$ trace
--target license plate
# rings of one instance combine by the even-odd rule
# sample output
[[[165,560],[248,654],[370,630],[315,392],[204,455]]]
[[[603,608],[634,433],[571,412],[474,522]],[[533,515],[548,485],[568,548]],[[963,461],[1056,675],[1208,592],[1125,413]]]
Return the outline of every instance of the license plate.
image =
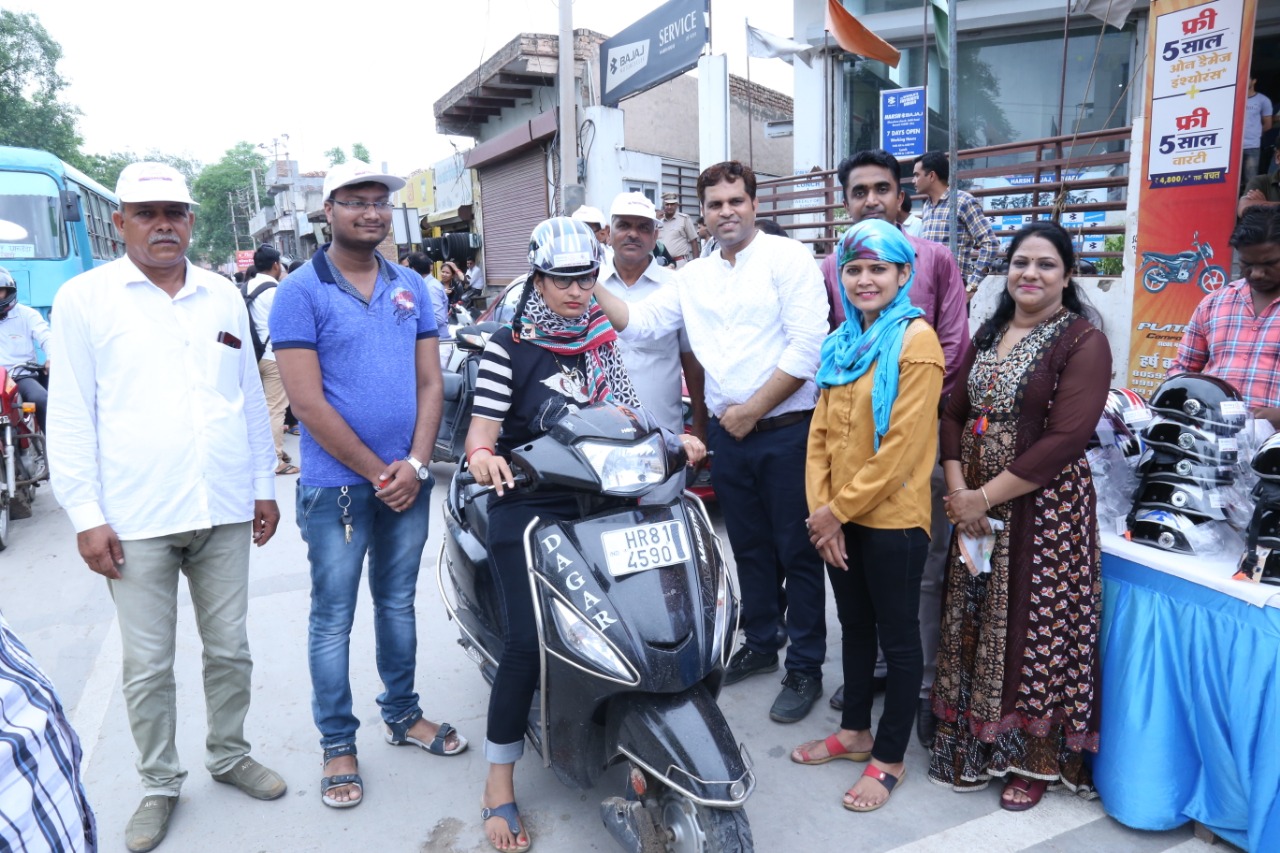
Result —
[[[675,520],[639,525],[623,529],[608,531],[600,534],[609,573],[615,578],[642,571],[681,563],[687,560],[691,552],[685,526],[682,520]]]

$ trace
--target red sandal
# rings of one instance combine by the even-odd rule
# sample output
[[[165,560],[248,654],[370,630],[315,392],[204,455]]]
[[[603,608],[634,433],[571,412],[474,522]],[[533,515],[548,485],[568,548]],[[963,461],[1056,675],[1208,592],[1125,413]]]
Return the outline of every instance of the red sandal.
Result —
[[[1038,804],[1043,796],[1049,783],[1047,780],[1029,779],[1018,775],[1005,786],[1002,792],[1001,806],[1004,810],[1017,812],[1029,810]],[[1013,802],[1002,796],[1011,789],[1021,793],[1030,800],[1026,802]]]
[[[886,798],[877,804],[869,806],[858,806],[842,800],[843,807],[848,810],[858,812],[868,812],[876,810],[887,804],[895,788],[900,784],[907,774],[906,767],[897,777],[873,765],[868,765],[861,776],[869,777],[879,782],[886,790]],[[845,796],[853,795],[852,787]]]
[[[793,750],[791,760],[796,763],[807,765],[819,765],[838,759],[844,759],[859,762],[869,761],[871,757],[870,751],[851,751],[846,748],[836,735],[832,734],[822,742],[827,750],[827,755],[819,757],[810,757],[809,753],[804,747],[809,744],[802,745]]]

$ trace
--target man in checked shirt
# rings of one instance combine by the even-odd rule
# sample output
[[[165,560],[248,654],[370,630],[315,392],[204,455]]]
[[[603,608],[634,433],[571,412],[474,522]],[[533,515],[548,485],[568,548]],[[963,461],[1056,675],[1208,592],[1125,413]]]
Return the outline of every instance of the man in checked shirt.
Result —
[[[958,209],[957,236],[960,251],[956,255],[968,294],[974,294],[999,254],[999,244],[980,204],[974,196],[962,190],[955,190]],[[950,166],[946,155],[940,151],[930,151],[918,158],[913,165],[913,174],[916,190],[927,195],[921,214],[922,223],[919,236],[949,246],[949,213],[950,201],[949,178]]]
[[[1244,214],[1230,238],[1230,245],[1238,251],[1243,277],[1206,296],[1198,305],[1185,331],[1169,375],[1199,371],[1230,382],[1241,394],[1255,418],[1264,418],[1280,429],[1280,307],[1276,307],[1280,292],[1280,207],[1253,207]]]

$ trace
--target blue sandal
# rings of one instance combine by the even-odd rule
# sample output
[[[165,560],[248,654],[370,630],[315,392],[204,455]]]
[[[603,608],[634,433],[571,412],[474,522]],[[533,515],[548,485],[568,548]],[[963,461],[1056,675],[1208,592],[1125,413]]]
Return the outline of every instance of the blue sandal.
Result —
[[[341,809],[358,806],[363,800],[363,785],[361,777],[358,773],[352,773],[322,777],[321,784],[322,802],[328,807]],[[324,749],[323,765],[327,766],[328,762],[334,758],[356,754],[356,748],[353,743]],[[349,785],[358,788],[360,792],[360,798],[342,801],[329,797],[328,793],[335,788]]]
[[[468,742],[450,723],[441,723],[435,737],[429,743],[408,735],[408,731],[422,716],[416,715],[404,721],[387,724],[385,738],[387,743],[398,746],[413,745],[438,756],[454,756],[466,750]],[[457,745],[452,749],[446,748],[446,742],[451,735],[457,735]]]
[[[482,821],[497,817],[506,821],[509,830],[517,842],[517,846],[511,847],[499,847],[491,841],[492,846],[501,853],[524,853],[530,849],[532,845],[531,839],[524,829],[516,803],[512,802],[492,808],[482,807]],[[523,845],[519,845],[519,838],[523,832],[527,840]]]

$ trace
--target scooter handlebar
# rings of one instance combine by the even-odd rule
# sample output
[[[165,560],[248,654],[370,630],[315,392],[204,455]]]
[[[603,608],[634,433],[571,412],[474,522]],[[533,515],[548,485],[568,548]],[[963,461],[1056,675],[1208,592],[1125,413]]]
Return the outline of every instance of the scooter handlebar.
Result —
[[[462,491],[462,498],[464,502],[469,503],[484,495],[494,492],[495,486],[491,484],[474,491]],[[533,484],[533,477],[521,471],[513,472],[513,485],[508,487],[508,490],[521,488]],[[478,485],[473,474],[469,471],[461,471],[456,475],[455,480],[460,489]]]

